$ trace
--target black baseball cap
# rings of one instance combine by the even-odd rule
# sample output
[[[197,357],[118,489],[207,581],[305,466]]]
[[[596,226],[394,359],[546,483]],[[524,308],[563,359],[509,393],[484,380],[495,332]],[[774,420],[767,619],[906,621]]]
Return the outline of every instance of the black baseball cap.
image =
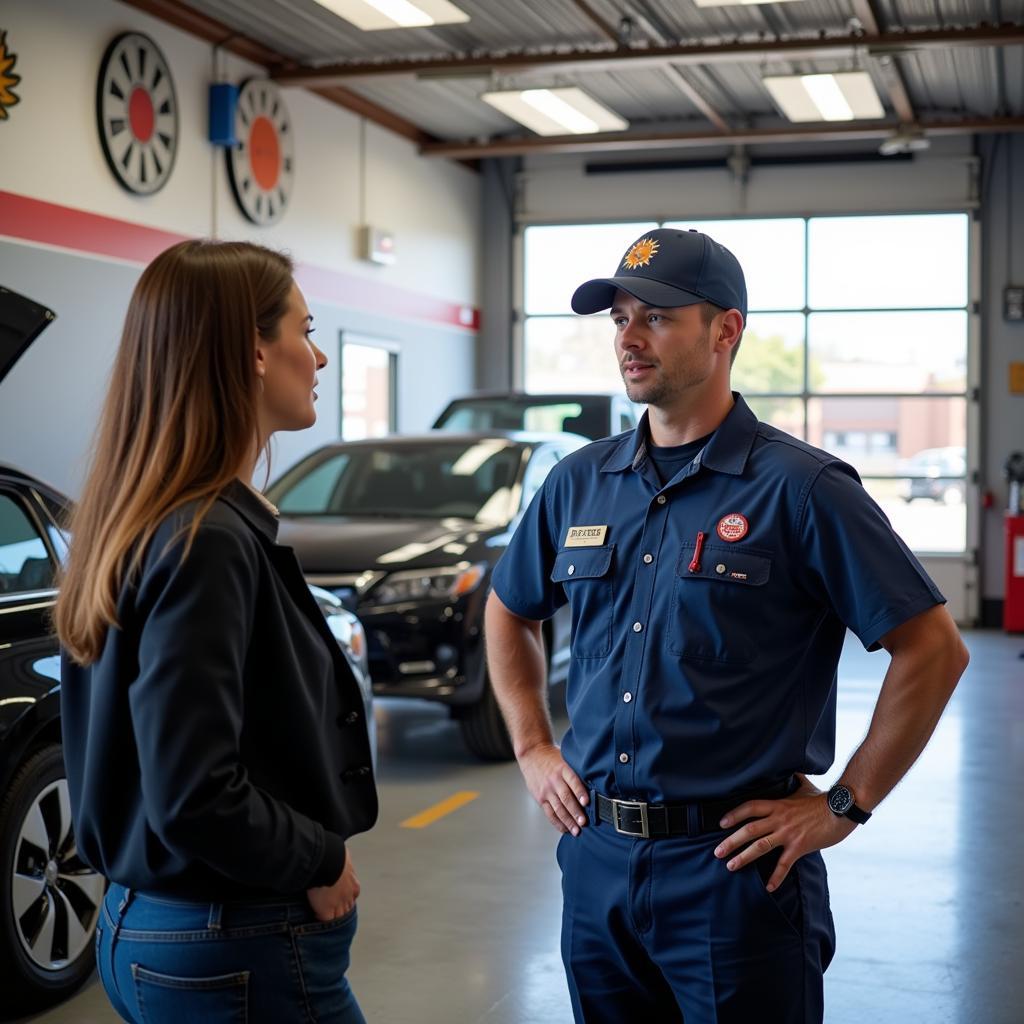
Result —
[[[695,229],[686,230],[662,228],[648,232],[629,246],[612,277],[587,281],[576,289],[571,302],[572,309],[579,314],[593,313],[612,307],[616,290],[621,289],[647,305],[665,308],[685,306],[707,301],[725,309],[737,308],[747,321],[747,295],[744,274],[736,257],[724,246]]]

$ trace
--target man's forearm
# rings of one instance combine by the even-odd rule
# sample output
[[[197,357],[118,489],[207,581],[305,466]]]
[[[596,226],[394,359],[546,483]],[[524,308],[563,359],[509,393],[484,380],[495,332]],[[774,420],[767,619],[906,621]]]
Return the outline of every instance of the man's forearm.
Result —
[[[546,696],[546,661],[540,623],[514,616],[492,592],[488,600],[485,618],[485,632],[487,639],[487,657],[491,683],[507,724],[517,758],[534,746],[553,743],[553,734]]]
[[[858,805],[869,811],[879,804],[898,783],[920,755],[934,731],[941,715],[967,663],[967,652],[954,628],[951,634],[947,629],[923,643],[919,637],[914,642],[897,645],[882,687],[867,736],[852,758],[842,778],[855,794]]]

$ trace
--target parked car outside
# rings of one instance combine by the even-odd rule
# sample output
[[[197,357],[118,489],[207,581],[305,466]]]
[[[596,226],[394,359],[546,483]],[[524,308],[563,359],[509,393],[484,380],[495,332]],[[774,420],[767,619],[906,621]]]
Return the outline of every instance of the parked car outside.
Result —
[[[480,758],[502,760],[514,754],[487,676],[483,638],[483,612],[491,574],[524,510],[558,461],[587,442],[577,435],[493,431],[462,434],[436,432],[327,445],[306,457],[268,489],[268,496],[281,510],[280,542],[293,546],[309,583],[328,589],[358,614],[366,629],[374,691],[378,695],[422,698],[446,704],[458,722],[466,745]],[[570,627],[568,608],[562,608],[544,628],[551,683],[562,682],[568,674]]]
[[[56,572],[67,551],[66,521],[71,502],[62,493],[20,470],[0,463],[0,1012],[28,1012],[67,997],[92,974],[95,925],[107,881],[78,858],[63,760],[59,712],[60,658],[50,618],[57,597]],[[0,382],[29,344],[55,317],[49,310],[0,287]],[[374,753],[376,745],[364,631],[357,618],[332,594],[311,588],[332,632],[345,653],[363,693]]]
[[[901,471],[909,478],[904,483],[903,498],[907,503],[919,497],[947,504],[961,504],[965,498],[966,454],[964,446],[950,446],[922,450],[902,463]]]
[[[454,398],[434,422],[434,429],[457,431],[515,430],[519,431],[570,432],[595,440],[634,429],[645,407],[634,403],[623,394],[566,393],[548,394],[532,394],[517,392],[481,392],[476,394]]]

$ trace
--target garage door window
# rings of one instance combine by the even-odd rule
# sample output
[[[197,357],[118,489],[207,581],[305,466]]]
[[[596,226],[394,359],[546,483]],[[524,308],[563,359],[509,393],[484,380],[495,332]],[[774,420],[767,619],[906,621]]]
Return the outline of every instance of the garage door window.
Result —
[[[745,269],[749,293],[748,324],[731,379],[760,418],[852,463],[897,530],[917,552],[961,553],[966,547],[966,457],[969,251],[967,214],[931,214],[664,222],[663,227],[698,228],[730,247]],[[563,390],[569,378],[582,390],[622,390],[607,313],[577,318],[567,308],[573,289],[588,276],[607,276],[628,241],[659,224],[540,226],[525,229],[524,383],[530,391]],[[555,253],[573,253],[559,268]]]

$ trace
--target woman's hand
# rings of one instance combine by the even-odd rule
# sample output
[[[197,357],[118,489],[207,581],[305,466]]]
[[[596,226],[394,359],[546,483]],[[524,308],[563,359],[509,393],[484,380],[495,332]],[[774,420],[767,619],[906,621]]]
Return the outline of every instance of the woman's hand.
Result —
[[[322,921],[331,921],[349,914],[354,908],[360,892],[360,884],[356,876],[350,851],[347,852],[344,868],[338,880],[330,886],[316,887],[307,890],[307,898],[317,918]]]

